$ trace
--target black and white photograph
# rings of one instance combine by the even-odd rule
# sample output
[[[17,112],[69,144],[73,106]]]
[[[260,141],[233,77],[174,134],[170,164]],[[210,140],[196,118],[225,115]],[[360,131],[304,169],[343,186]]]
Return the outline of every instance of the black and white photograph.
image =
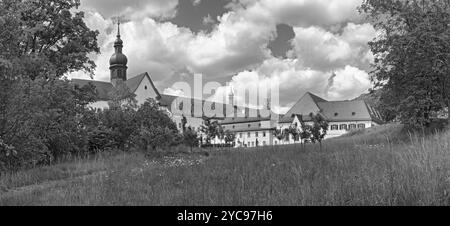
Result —
[[[0,0],[0,206],[103,206],[178,207],[177,211],[169,214],[172,222],[207,224],[212,222],[269,223],[281,215],[271,207],[355,207],[450,206],[450,0]],[[209,207],[196,211],[188,208]]]

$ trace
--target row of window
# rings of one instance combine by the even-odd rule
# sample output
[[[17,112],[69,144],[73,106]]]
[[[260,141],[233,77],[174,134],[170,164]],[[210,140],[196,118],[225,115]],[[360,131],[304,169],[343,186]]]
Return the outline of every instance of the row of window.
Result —
[[[266,137],[267,135],[267,133],[266,132],[258,133],[260,132],[255,132],[255,137],[260,137],[260,134],[262,134],[262,137]],[[251,138],[251,132],[248,132],[247,134],[247,138]],[[239,138],[240,138],[242,139],[244,134],[242,133],[239,134]]]
[[[362,123],[360,124],[349,124],[331,125],[331,130],[353,130],[358,128],[359,129],[365,129],[366,127],[366,125]]]
[[[231,129],[235,129],[237,127],[234,125],[229,127],[233,128]],[[261,122],[260,124],[259,122],[258,127],[261,128],[262,126]],[[249,124],[247,126],[248,128],[252,128],[250,127],[253,125]],[[227,127],[229,126],[224,126],[225,129],[229,128]]]
[[[238,142],[240,146],[243,145],[241,146],[250,147],[256,147],[261,146],[261,143],[259,142],[248,142],[243,144],[240,142]],[[262,146],[267,146],[267,142],[265,141],[263,141],[262,144]]]

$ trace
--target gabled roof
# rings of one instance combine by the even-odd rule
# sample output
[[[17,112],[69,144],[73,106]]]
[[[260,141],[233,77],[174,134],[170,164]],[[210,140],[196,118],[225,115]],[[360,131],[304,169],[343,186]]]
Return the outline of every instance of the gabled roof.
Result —
[[[109,82],[98,81],[94,80],[93,80],[73,79],[70,81],[74,84],[80,86],[78,87],[83,87],[89,84],[91,84],[95,86],[98,96],[100,100],[108,100],[108,93],[113,89],[113,85]]]
[[[378,120],[378,117],[370,113],[369,108],[371,108],[366,102],[361,100],[362,101],[346,101],[324,102],[319,102],[318,104],[322,111],[321,111],[328,120],[332,122],[351,121],[367,121]]]
[[[280,123],[290,123],[293,121],[292,117],[297,116],[303,115],[303,120],[308,121],[308,116],[312,113],[316,114],[319,113],[323,115],[327,120],[331,122],[354,121],[374,121],[381,124],[382,123],[381,117],[378,111],[377,111],[363,100],[355,101],[328,101],[312,93],[308,92],[296,103],[293,107],[280,121]]]
[[[322,102],[327,102],[327,101],[309,92],[307,92],[288,112],[281,120],[283,123],[287,123],[292,122],[292,116],[295,115],[308,115],[311,113],[316,113],[320,111],[320,109],[317,103]]]
[[[109,93],[114,87],[111,82],[106,82],[93,80],[75,79],[71,79],[72,83],[81,87],[82,87],[91,83],[91,84],[95,86],[100,100],[105,100],[105,101],[109,99]],[[132,93],[134,93],[139,87],[145,77],[147,77],[151,83],[152,87],[157,95],[160,96],[160,94],[156,88],[152,80],[147,72],[145,72],[127,80],[125,83]]]
[[[130,91],[134,93],[139,87],[140,83],[141,84],[145,77],[147,77],[149,80],[153,89],[157,95],[158,96],[160,96],[160,94],[158,90],[156,88],[152,80],[147,72],[146,72],[129,79],[125,82]]]
[[[194,117],[200,117],[199,115],[203,115],[201,117],[205,117],[206,116],[203,111],[203,106],[205,106],[205,104],[209,104],[213,107],[215,105],[218,109],[218,105],[222,105],[223,113],[224,116],[226,115],[227,111],[227,105],[222,103],[216,103],[204,100],[201,100],[192,98],[175,96],[172,95],[160,94],[157,98],[158,103],[162,106],[167,107],[169,111],[173,113],[176,112],[184,110],[188,108],[183,107],[183,109],[171,109],[174,107],[178,108],[180,106],[177,104],[186,103],[190,103],[191,105],[190,107],[191,111],[189,116]],[[201,111],[203,112],[193,112],[196,110],[195,106],[197,105],[201,106]],[[219,119],[223,119],[224,117],[219,117],[217,118]],[[189,115],[184,115],[187,116]]]
[[[271,114],[276,114],[272,112],[266,112],[269,110],[263,110],[240,107],[228,104],[213,102],[205,100],[200,100],[192,98],[184,97],[180,97],[171,95],[161,94],[158,100],[160,105],[169,108],[167,109],[173,113],[179,109],[172,109],[174,103],[179,104],[189,102],[191,103],[191,116],[197,116],[201,114],[204,116],[203,107],[207,104],[210,106],[216,106],[217,109],[219,105],[222,105],[223,113],[222,117],[215,117],[222,120],[221,124],[227,124],[246,123],[251,122],[266,121],[271,119],[271,117],[261,117]],[[194,108],[195,104],[201,104],[202,108],[202,113],[196,114],[194,114]],[[233,114],[234,117],[228,117],[231,112],[235,112]],[[253,112],[257,117],[250,117]],[[239,113],[238,111],[243,111]]]

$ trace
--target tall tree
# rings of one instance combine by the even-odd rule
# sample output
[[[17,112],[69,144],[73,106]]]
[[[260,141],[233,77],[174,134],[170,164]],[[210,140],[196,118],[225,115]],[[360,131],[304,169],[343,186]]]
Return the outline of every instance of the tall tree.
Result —
[[[361,12],[365,13],[373,22],[375,26],[382,34],[369,44],[375,56],[374,70],[372,74],[372,80],[376,83],[376,88],[380,88],[382,92],[380,100],[390,113],[397,113],[391,116],[399,118],[404,123],[415,126],[424,126],[429,125],[433,114],[444,109],[450,109],[450,0],[365,0],[361,7]],[[450,124],[450,115],[448,119]]]
[[[84,70],[92,75],[96,65],[93,61],[89,59],[89,54],[100,52],[97,41],[98,31],[93,31],[88,28],[84,21],[84,12],[76,11],[80,4],[80,0],[4,0],[0,2],[0,27],[2,27],[0,37],[1,40],[0,45],[2,52],[6,49],[6,57],[0,61],[7,61],[7,63],[14,66],[15,70],[11,71],[17,75],[26,75],[33,79],[40,76],[46,77],[50,74],[55,74],[58,78],[71,71]]]
[[[194,130],[190,127],[189,127],[187,128],[186,128],[183,134],[183,138],[184,144],[188,146],[189,147],[191,152],[192,152],[193,148],[199,146],[199,137],[196,131]]]
[[[231,132],[227,130],[224,135],[224,139],[226,144],[232,144],[233,146],[234,141],[235,143],[236,137],[236,133]]]
[[[200,132],[202,132],[206,137],[206,142],[209,146],[211,144],[212,140],[217,139],[215,138],[223,139],[224,131],[223,129],[217,121],[213,121],[210,119],[209,118],[205,118],[204,120],[204,124],[200,127]]]
[[[328,131],[329,125],[329,124],[324,117],[320,114],[311,114],[311,117],[313,121],[313,125],[310,127],[311,141],[311,142],[316,143],[318,142],[320,145],[320,149],[322,149],[322,143],[326,136]]]

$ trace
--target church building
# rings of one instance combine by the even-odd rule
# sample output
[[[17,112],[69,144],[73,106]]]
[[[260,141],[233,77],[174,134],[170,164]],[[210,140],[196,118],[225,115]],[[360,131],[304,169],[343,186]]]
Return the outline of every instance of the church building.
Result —
[[[382,124],[381,116],[378,111],[364,101],[329,101],[308,92],[284,115],[278,115],[271,111],[269,100],[265,109],[253,109],[236,106],[233,94],[229,96],[229,104],[217,103],[190,98],[161,94],[155,86],[149,74],[145,72],[138,75],[128,76],[127,71],[128,60],[123,51],[124,44],[120,37],[120,24],[118,28],[117,38],[114,43],[115,52],[110,59],[110,82],[92,80],[72,79],[72,83],[82,86],[90,84],[95,85],[99,100],[90,106],[96,109],[108,109],[108,95],[121,79],[135,95],[139,106],[149,99],[154,99],[173,121],[181,132],[185,120],[186,126],[198,131],[204,123],[205,117],[218,122],[224,130],[236,134],[236,139],[234,143],[236,147],[253,147],[273,145],[292,144],[300,142],[298,138],[290,136],[278,141],[274,134],[274,130],[281,130],[300,125],[300,121],[307,123],[313,123],[307,117],[311,114],[320,114],[330,123],[327,138],[337,137],[343,135],[352,130],[368,128]],[[212,109],[224,113],[210,118],[202,109],[206,104]],[[256,112],[257,117],[251,117],[250,112]],[[224,141],[217,139],[213,143],[224,143]],[[194,105],[202,106],[196,109]],[[198,109],[202,112],[194,112]]]

